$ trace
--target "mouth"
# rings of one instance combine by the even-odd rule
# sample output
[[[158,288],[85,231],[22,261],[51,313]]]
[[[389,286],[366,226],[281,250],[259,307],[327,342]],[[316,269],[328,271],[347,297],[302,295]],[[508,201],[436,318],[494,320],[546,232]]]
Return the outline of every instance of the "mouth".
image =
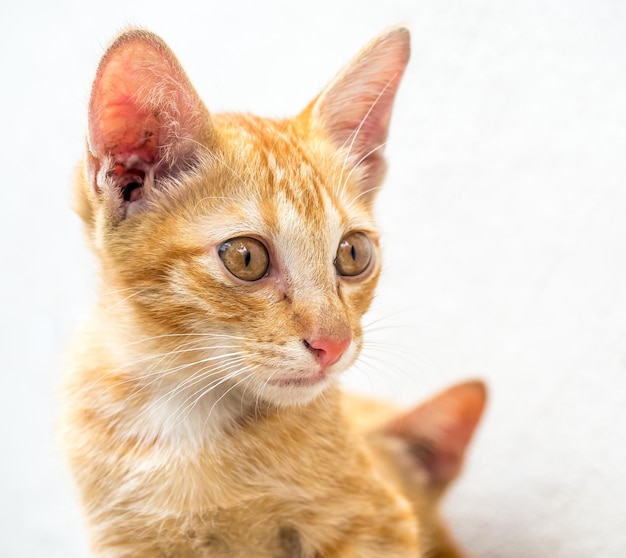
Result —
[[[276,379],[269,381],[270,385],[281,387],[310,387],[319,384],[329,377],[323,372],[321,371],[316,374],[303,376],[296,376]]]

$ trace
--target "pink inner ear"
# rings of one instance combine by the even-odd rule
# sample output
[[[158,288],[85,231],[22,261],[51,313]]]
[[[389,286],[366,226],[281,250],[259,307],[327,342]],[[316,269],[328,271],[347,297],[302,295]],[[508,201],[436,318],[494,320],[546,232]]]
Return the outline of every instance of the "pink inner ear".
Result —
[[[120,155],[124,158],[133,153],[149,164],[155,161],[158,149],[158,123],[155,117],[148,112],[139,110],[130,98],[120,96],[118,101],[111,101],[106,105],[100,108],[99,115],[99,128],[94,131],[94,140],[103,152],[116,156]]]
[[[90,123],[92,148],[98,158],[107,155],[113,155],[116,161],[125,160],[132,155],[139,157],[144,163],[151,164],[156,160],[158,152],[159,123],[155,114],[150,109],[145,98],[146,85],[139,70],[149,64],[150,53],[144,45],[138,42],[125,45],[122,51],[113,52],[111,56],[104,58],[93,88],[90,110]]]
[[[148,204],[133,204],[164,184],[162,180],[190,168],[197,162],[198,146],[207,144],[210,139],[211,125],[208,113],[173,53],[159,37],[149,32],[135,29],[121,34],[108,49],[99,66],[93,86],[89,106],[89,161],[92,166],[93,187],[99,193],[105,190],[111,194],[108,198],[122,218],[134,211],[145,209]]]
[[[313,116],[329,134],[336,144],[349,150],[354,163],[359,163],[371,156],[370,164],[379,159],[386,139],[394,100],[398,87],[408,61],[410,48],[408,31],[403,28],[396,28],[377,38],[341,71],[315,102]]]
[[[407,29],[399,27],[390,30],[375,39],[336,76],[309,107],[312,124],[325,132],[332,143],[341,150],[341,155],[352,170],[359,170],[354,175],[354,183],[364,196],[363,200],[371,200],[383,180],[386,168],[383,154],[395,96],[410,55],[410,37]]]
[[[365,98],[348,102],[346,103],[365,106],[358,116],[361,120],[357,119],[342,121],[338,118],[335,122],[335,127],[329,126],[332,135],[337,138],[341,138],[343,146],[350,151],[355,160],[359,164],[369,157],[377,158],[381,156],[383,152],[388,130],[394,98],[392,94],[383,94],[375,100]]]

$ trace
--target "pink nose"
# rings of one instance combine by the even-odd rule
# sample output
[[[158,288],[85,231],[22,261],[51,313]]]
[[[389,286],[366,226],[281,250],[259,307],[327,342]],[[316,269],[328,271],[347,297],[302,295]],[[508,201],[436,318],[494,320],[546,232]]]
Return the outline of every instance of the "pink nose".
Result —
[[[351,338],[349,337],[344,339],[338,340],[327,338],[304,340],[304,344],[313,352],[317,360],[324,366],[329,366],[336,363],[349,346],[351,342]]]

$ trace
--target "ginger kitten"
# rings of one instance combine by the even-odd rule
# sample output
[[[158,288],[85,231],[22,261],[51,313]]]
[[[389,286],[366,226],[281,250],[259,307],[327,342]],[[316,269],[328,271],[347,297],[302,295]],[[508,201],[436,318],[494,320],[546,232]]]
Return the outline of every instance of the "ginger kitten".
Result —
[[[80,336],[67,377],[63,440],[86,516],[93,555],[101,557],[411,557],[419,556],[418,527],[414,510],[395,483],[384,480],[375,469],[370,450],[344,420],[336,380],[357,358],[362,342],[361,316],[369,308],[380,271],[380,249],[371,207],[385,170],[383,152],[394,98],[409,56],[409,32],[397,27],[375,39],[295,118],[277,120],[238,114],[210,114],[172,53],[162,40],[147,31],[132,30],[119,35],[106,52],[95,76],[89,105],[87,150],[76,180],[76,205],[99,263],[101,281],[97,309]]]

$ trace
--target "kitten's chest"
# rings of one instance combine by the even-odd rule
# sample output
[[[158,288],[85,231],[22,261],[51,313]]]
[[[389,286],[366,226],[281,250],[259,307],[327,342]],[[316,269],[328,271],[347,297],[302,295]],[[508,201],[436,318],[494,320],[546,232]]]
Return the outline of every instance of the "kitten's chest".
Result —
[[[162,428],[161,417],[169,414],[149,399],[140,407],[129,405],[134,394],[118,393],[93,380],[105,374],[78,376],[81,382],[70,386],[70,394],[89,394],[73,398],[74,404],[64,416],[66,439],[78,481],[104,509],[127,509],[139,514],[152,510],[165,514],[204,513],[210,510],[229,510],[265,497],[288,503],[315,500],[339,484],[341,475],[354,469],[355,454],[359,453],[348,439],[348,430],[341,416],[338,393],[333,387],[323,397],[303,406],[264,412],[256,407],[246,414],[236,415],[241,409],[241,403],[220,417],[209,409],[204,414],[200,404],[194,407],[193,412],[176,422],[176,428]],[[159,407],[160,413],[148,414],[144,409]],[[115,386],[122,382],[113,378]]]
[[[247,422],[213,437],[200,444],[191,444],[178,440],[168,440],[145,451],[134,452],[127,462],[130,484],[145,484],[146,496],[153,495],[155,507],[175,511],[237,510],[243,506],[268,506],[273,502],[273,509],[280,509],[280,501],[287,507],[295,503],[300,506],[306,502],[313,502],[335,490],[345,476],[354,474],[355,467],[363,466],[360,453],[349,438],[339,415],[332,412],[332,405],[327,401],[320,410],[314,407]]]
[[[139,533],[145,533],[146,539],[142,543],[149,551],[145,556],[235,558],[254,556],[259,558],[306,557],[315,555],[315,549],[302,542],[335,540],[346,519],[362,511],[354,496],[363,493],[363,481],[368,475],[368,461],[347,433],[331,392],[326,399],[318,404],[238,423],[236,427],[200,444],[177,438],[163,439],[150,444],[137,441],[147,438],[127,438],[128,443],[121,443],[114,430],[106,429],[101,437],[89,439],[99,443],[86,456],[92,463],[82,471],[107,471],[106,477],[84,476],[85,489],[97,499],[94,521],[100,525],[110,523],[112,531],[122,540],[136,541]],[[98,419],[92,415],[91,433],[98,427]]]
[[[326,492],[331,489],[332,480],[327,478],[314,478],[310,463],[306,463],[306,456],[300,451],[290,455],[248,451],[242,447],[223,456],[209,450],[177,452],[158,452],[156,456],[136,460],[128,467],[129,475],[124,475],[124,482],[118,487],[124,492],[140,493],[143,497],[137,500],[138,507],[144,507],[147,500],[154,509],[175,514],[181,513],[210,514],[213,521],[220,521],[222,515],[234,516],[265,508],[278,512],[283,507],[312,500],[315,493]]]
[[[333,464],[328,448],[306,444],[297,451],[290,449],[285,443],[269,440],[263,446],[247,443],[243,437],[237,447],[219,450],[206,448],[192,452],[158,452],[153,456],[144,456],[144,464],[135,463],[133,478],[118,486],[120,501],[131,502],[131,514],[141,518],[138,523],[151,526],[149,531],[164,556],[227,558],[296,558],[314,556],[316,550],[303,544],[303,540],[331,538],[344,513],[336,503],[341,482],[341,458],[338,451]],[[312,458],[316,449],[322,453],[322,460]]]

